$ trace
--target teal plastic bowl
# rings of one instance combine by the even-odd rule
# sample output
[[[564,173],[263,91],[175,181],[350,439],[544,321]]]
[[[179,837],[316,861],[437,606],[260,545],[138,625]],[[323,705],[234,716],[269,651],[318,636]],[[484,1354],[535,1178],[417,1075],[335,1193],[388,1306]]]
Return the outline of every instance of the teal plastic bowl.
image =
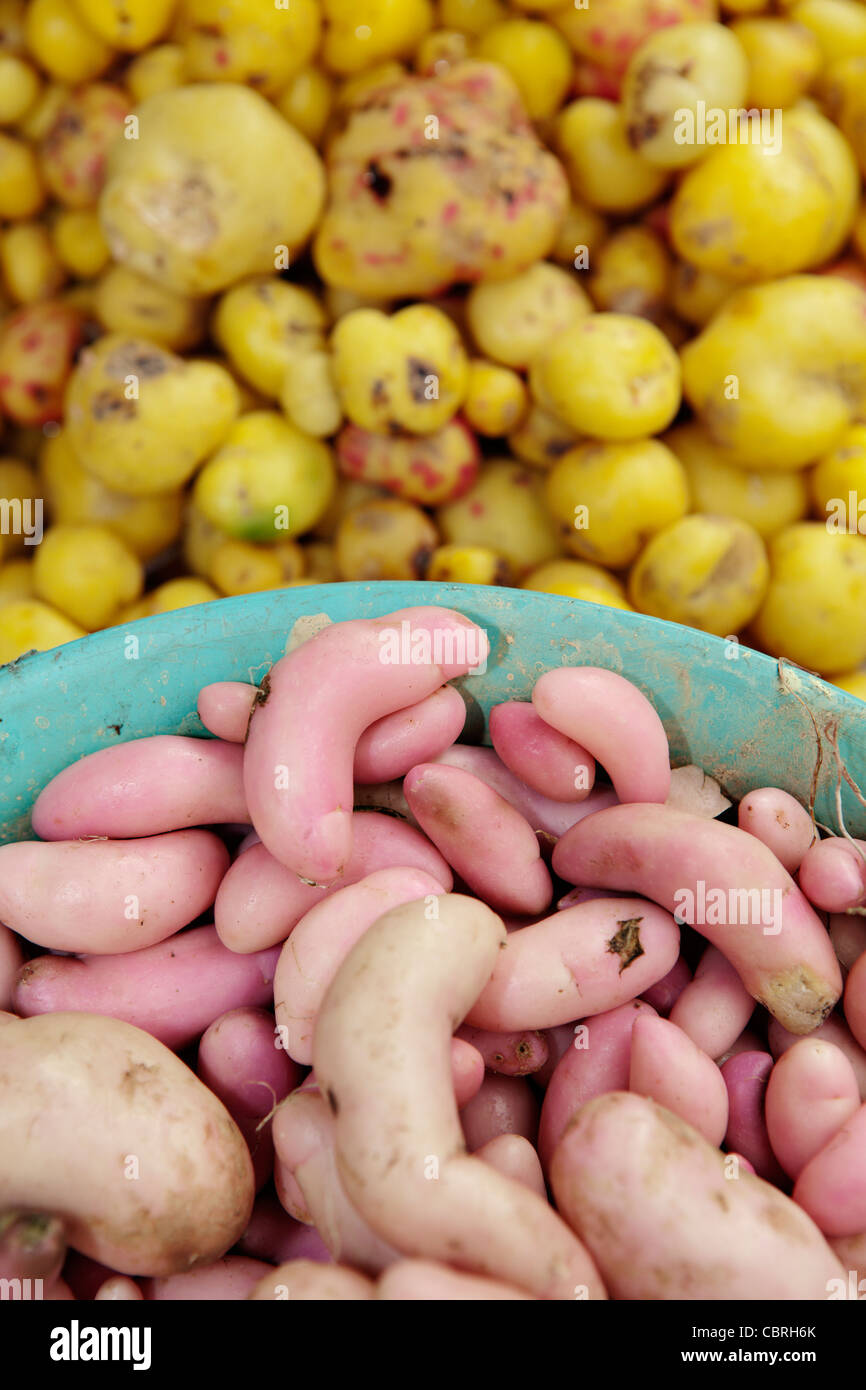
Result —
[[[664,721],[674,764],[698,763],[735,799],[758,786],[780,786],[808,805],[814,780],[816,817],[838,833],[837,786],[846,829],[866,838],[866,808],[840,773],[841,766],[860,788],[866,787],[866,704],[800,669],[737,644],[645,616],[542,593],[482,586],[378,581],[301,587],[226,599],[101,631],[45,653],[30,653],[0,669],[0,843],[33,837],[29,816],[37,793],[62,768],[97,749],[149,735],[172,733],[209,737],[196,714],[197,691],[208,682],[229,679],[258,682],[283,652],[296,620],[323,613],[333,621],[379,616],[407,606],[440,605],[459,610],[485,629],[492,647],[486,671],[459,681],[470,706],[469,728],[480,740],[490,706],[506,700],[528,699],[536,677],[559,665],[598,665],[620,673],[646,692]]]

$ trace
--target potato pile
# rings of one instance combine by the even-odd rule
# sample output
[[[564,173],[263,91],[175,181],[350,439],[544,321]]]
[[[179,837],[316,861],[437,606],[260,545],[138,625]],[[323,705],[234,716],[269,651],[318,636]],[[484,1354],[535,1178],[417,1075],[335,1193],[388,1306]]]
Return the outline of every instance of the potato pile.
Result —
[[[786,657],[866,698],[866,13],[862,0],[367,0],[0,0],[0,662],[103,628],[223,596],[337,580],[422,579],[522,586],[673,620]]]

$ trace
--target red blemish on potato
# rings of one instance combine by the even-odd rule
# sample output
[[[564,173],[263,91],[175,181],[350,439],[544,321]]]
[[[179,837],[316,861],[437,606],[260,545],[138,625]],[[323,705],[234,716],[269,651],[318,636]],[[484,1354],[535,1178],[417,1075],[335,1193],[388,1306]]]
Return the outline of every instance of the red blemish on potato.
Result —
[[[215,63],[220,66],[226,66],[229,61],[229,56],[225,49],[220,49],[215,52],[214,57]]]
[[[74,187],[77,183],[77,178],[74,172],[70,170],[66,170],[63,172],[62,181],[66,187]]]
[[[394,109],[393,118],[393,124],[396,126],[402,126],[407,120],[409,112],[409,106],[407,102],[403,101],[398,103]]]
[[[441,216],[441,221],[447,225],[454,221],[459,214],[459,203],[455,201],[449,201],[443,208]]]
[[[485,511],[485,508],[483,503],[477,500],[470,503],[468,507],[468,510],[471,516],[478,517],[483,515]]]
[[[38,332],[32,332],[24,337],[21,342],[21,349],[24,351],[31,351],[36,349],[42,344],[42,335]]]
[[[409,465],[409,472],[421,478],[425,488],[432,490],[442,481],[442,475],[425,460],[417,458],[411,461]]]
[[[406,256],[405,250],[400,252],[391,254],[376,252],[368,252],[364,254],[363,259],[364,263],[371,265],[400,264],[405,260]]]
[[[495,259],[503,258],[504,250],[500,244],[495,244],[491,246],[490,251],[491,256]]]
[[[478,465],[477,461],[471,461],[461,465],[457,477],[454,489],[452,495],[452,499],[460,496],[467,491],[469,487],[473,484],[477,476],[478,469]]]

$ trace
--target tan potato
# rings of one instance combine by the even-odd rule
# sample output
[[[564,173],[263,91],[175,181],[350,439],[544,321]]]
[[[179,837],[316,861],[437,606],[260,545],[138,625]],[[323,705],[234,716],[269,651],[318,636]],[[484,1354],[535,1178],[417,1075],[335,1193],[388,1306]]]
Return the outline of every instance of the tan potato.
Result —
[[[164,1276],[214,1262],[235,1244],[248,1224],[254,1197],[253,1169],[246,1143],[227,1110],[179,1059],[148,1033],[117,1019],[84,1013],[59,1012],[20,1021],[0,1029],[0,1187],[5,1205],[54,1212],[65,1220],[71,1247],[122,1274]]]

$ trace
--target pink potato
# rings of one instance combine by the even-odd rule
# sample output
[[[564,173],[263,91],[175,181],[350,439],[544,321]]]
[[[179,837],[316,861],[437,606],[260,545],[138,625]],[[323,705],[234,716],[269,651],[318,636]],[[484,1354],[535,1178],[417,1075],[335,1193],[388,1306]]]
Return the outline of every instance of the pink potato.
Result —
[[[446,891],[446,886],[422,870],[398,867],[379,870],[331,895],[311,908],[293,929],[280,954],[274,978],[275,1015],[287,1052],[298,1062],[308,1065],[312,1063],[315,1020],[327,991],[342,962],[367,929],[391,908],[416,899],[423,899],[431,912],[437,909],[438,897]]]
[[[127,1276],[119,1275],[113,1275],[104,1281],[99,1287],[93,1296],[95,1301],[142,1301],[143,1297],[142,1291],[138,1283]]]
[[[533,1082],[546,1090],[552,1076],[561,1058],[572,1045],[575,1037],[574,1024],[570,1022],[555,1028],[545,1030],[548,1047],[548,1058],[544,1066],[533,1075]]]
[[[635,1000],[575,1026],[572,1044],[562,1057],[548,1085],[542,1106],[538,1134],[538,1150],[543,1168],[547,1173],[555,1149],[567,1127],[582,1106],[592,1099],[610,1091],[627,1090],[629,1082],[632,1031],[638,1016],[656,1016],[653,1008],[642,1000]]]
[[[197,712],[205,728],[219,739],[231,743],[244,744],[250,717],[258,696],[259,686],[250,683],[234,681],[219,681],[201,687],[197,699]]]
[[[795,874],[817,833],[807,809],[789,793],[779,788],[766,787],[749,791],[738,804],[737,815],[739,828],[756,837],[771,850],[789,873]]]
[[[844,1052],[854,1070],[857,1079],[861,1100],[866,1102],[866,1052],[840,1015],[833,1013],[810,1035],[812,1039],[830,1042]],[[789,1032],[772,1019],[768,1031],[768,1045],[775,1059],[780,1056],[798,1040],[797,1036]]]
[[[232,743],[172,735],[160,735],[134,740],[97,751],[66,767],[45,786],[33,806],[32,821],[34,831],[42,840],[67,840],[90,836],[107,836],[113,839],[139,838],[206,824],[249,821],[243,787],[243,750]]]
[[[558,842],[553,855],[554,871],[569,882],[618,889],[647,896],[701,932],[726,956],[750,994],[789,1030],[799,1034],[811,1033],[827,1016],[842,992],[841,973],[826,930],[800,890],[770,850],[752,835],[729,825],[654,804],[612,806],[575,826]]]
[[[254,1167],[258,1191],[271,1177],[273,1165],[273,1145],[270,1127],[266,1119],[278,1103],[303,1080],[303,1070],[276,1043],[273,1014],[263,1009],[247,1006],[228,1011],[210,1024],[199,1042],[197,1069],[198,1076],[223,1103],[247,1141]]]
[[[0,919],[30,942],[54,950],[93,954],[112,954],[137,951],[165,940],[202,913],[214,901],[219,883],[228,865],[228,852],[220,839],[209,831],[189,829],[132,841],[93,840],[46,843],[29,841],[0,846]]]
[[[309,1259],[295,1259],[277,1267],[261,1279],[247,1296],[251,1301],[359,1301],[373,1298],[375,1285],[354,1269],[333,1264],[325,1266]]]
[[[500,1075],[522,1076],[537,1073],[548,1061],[548,1047],[546,1033],[537,1031],[523,1030],[508,1032],[494,1032],[462,1024],[455,1036],[471,1044],[481,1054],[485,1067]]]
[[[603,1298],[607,1295],[591,1259],[554,1210],[532,1191],[465,1151],[449,1065],[450,1038],[488,977],[506,933],[501,921],[478,900],[454,894],[441,898],[438,919],[427,920],[418,901],[392,910],[371,927],[346,958],[326,997],[316,1028],[313,1057],[319,1085],[334,1118],[339,1173],[348,1198],[371,1227],[407,1255],[446,1261],[467,1272],[497,1278],[544,1299],[571,1300],[580,1286],[588,1297]],[[369,1067],[368,1050],[358,1042],[373,1036],[391,1066]],[[519,1086],[529,1084],[514,1078],[497,1078]]]
[[[712,1058],[718,1059],[728,1052],[745,1028],[754,1010],[754,1002],[733,966],[715,946],[707,945],[697,966],[693,980],[679,995],[670,1013],[670,1019],[688,1035],[694,1043]]]
[[[861,956],[866,955],[866,918],[855,914],[841,913],[830,915],[829,928],[830,937],[842,971],[845,977]]]
[[[643,993],[646,988],[664,977],[676,962],[680,947],[680,932],[672,916],[646,900],[622,897],[593,900],[563,911],[510,934],[498,957],[491,977],[466,1017],[473,1026],[499,1030],[546,1028],[609,1011]]]
[[[389,815],[368,811],[353,814],[353,850],[341,876],[325,887],[307,883],[273,857],[263,844],[252,845],[230,867],[219,886],[214,907],[215,926],[222,942],[234,952],[249,953],[283,942],[306,913],[334,893],[376,871],[394,867],[409,867],[425,871],[450,890],[454,879],[451,870],[440,853],[420,831]]]
[[[476,1156],[488,1163],[506,1176],[522,1183],[542,1197],[546,1197],[546,1188],[542,1168],[536,1151],[532,1143],[521,1134],[509,1132],[498,1134],[474,1150]]]
[[[454,677],[465,675],[487,657],[489,643],[481,629],[458,613],[432,606],[399,610],[380,619],[358,619],[327,626],[278,661],[262,683],[244,747],[244,785],[252,824],[274,857],[301,876],[325,884],[343,871],[352,854],[353,765],[356,745],[363,731],[381,717],[417,703]]]
[[[375,1298],[387,1301],[532,1301],[532,1296],[514,1287],[495,1280],[459,1272],[441,1262],[418,1260],[400,1260],[384,1271],[377,1281]]]
[[[335,1122],[328,1104],[319,1090],[297,1090],[281,1104],[274,1117],[275,1177],[278,1196],[289,1215],[314,1225],[335,1262],[344,1262],[367,1273],[377,1273],[398,1258],[398,1249],[374,1231],[348,1196],[338,1166],[335,1145]]]
[[[460,1109],[459,1119],[468,1151],[473,1152],[487,1145],[491,1140],[503,1135],[518,1135],[534,1145],[537,1134],[539,1115],[539,1103],[532,1089],[524,1078],[504,1076],[488,1072],[475,1096]]]
[[[533,707],[545,722],[580,745],[604,766],[620,802],[665,802],[670,790],[670,767],[668,741],[661,719],[648,699],[633,683],[604,667],[561,667],[547,671],[536,681],[532,694]]]
[[[844,1000],[844,1010],[846,1019],[852,1035],[861,1049],[866,1049],[866,955],[862,955],[852,966],[847,977]]]
[[[493,907],[516,913],[537,913],[549,905],[552,895],[551,878],[541,858],[538,841],[530,825],[512,805],[475,776],[454,767],[427,762],[414,767],[404,779],[404,793],[417,822],[472,891]]]
[[[825,1146],[807,1162],[798,1175],[793,1192],[794,1200],[807,1212],[826,1235],[834,1237],[850,1237],[866,1231],[866,1104],[860,1106],[841,1126]]]
[[[649,1015],[636,1018],[631,1035],[629,1091],[649,1097],[691,1125],[713,1146],[718,1147],[724,1138],[728,1122],[728,1096],[724,1079],[712,1059],[672,1022]]]
[[[642,992],[641,998],[651,1005],[663,1017],[668,1017],[680,996],[691,982],[693,977],[691,969],[685,959],[680,955],[669,972],[660,980]]]
[[[799,867],[799,884],[805,895],[816,908],[831,913],[838,913],[866,904],[866,841],[849,841],[842,838],[829,838],[817,842],[805,854]]]
[[[771,1056],[765,1052],[740,1052],[727,1059],[720,1067],[729,1098],[729,1118],[724,1142],[727,1148],[745,1156],[759,1176],[778,1185],[784,1185],[784,1176],[770,1142],[765,1115],[765,1100],[766,1088],[773,1064]]]
[[[267,1190],[257,1196],[249,1224],[237,1244],[238,1252],[275,1265],[294,1259],[303,1258],[329,1264],[333,1259],[315,1228],[304,1224],[291,1217],[271,1191]]]
[[[272,1267],[264,1261],[241,1255],[229,1254],[212,1264],[188,1272],[157,1279],[143,1280],[143,1297],[149,1301],[226,1301],[247,1299],[255,1284],[272,1273]]]
[[[67,1236],[64,1221],[61,1216],[42,1211],[0,1211],[0,1279],[41,1279],[46,1287],[58,1277],[63,1266],[67,1248]]]
[[[562,802],[579,802],[585,800],[593,786],[595,775],[595,761],[584,748],[545,722],[530,702],[513,701],[493,706],[490,711],[488,725],[491,741],[496,752],[504,764],[529,787],[540,794]]]
[[[466,704],[456,688],[446,684],[418,703],[384,716],[364,730],[356,744],[353,777],[357,784],[377,784],[402,778],[416,764],[434,759],[453,744],[463,729],[466,717]]]
[[[26,958],[14,932],[0,922],[0,1011],[6,1012],[12,1001],[17,975]]]
[[[464,1038],[454,1036],[451,1042],[451,1056],[452,1078],[456,1103],[459,1107],[467,1104],[478,1093],[485,1079],[485,1068],[484,1059],[478,1049]]]
[[[278,947],[244,956],[229,951],[219,940],[213,927],[201,926],[155,946],[121,956],[86,956],[80,959],[42,956],[26,964],[20,972],[15,994],[15,1007],[23,1017],[51,1014],[60,1010],[107,1015],[133,1024],[174,1050],[181,1049],[200,1036],[213,1021],[229,1010],[244,1006],[263,1007],[271,1004]]]
[[[768,1136],[777,1159],[789,1177],[796,1179],[807,1163],[827,1144],[861,1105],[856,1076],[845,1054],[830,1042],[805,1038],[798,1041],[777,1060],[770,1074],[765,1097],[765,1114]]]
[[[433,761],[441,765],[453,766],[478,777],[519,811],[529,823],[533,830],[557,839],[573,824],[605,806],[617,804],[617,796],[611,787],[594,787],[587,799],[579,803],[557,801],[534,790],[508,769],[492,748],[455,744]]]
[[[842,1276],[842,1266],[811,1219],[775,1187],[738,1167],[737,1180],[728,1177],[729,1160],[686,1123],[648,1098],[616,1091],[585,1104],[561,1140],[551,1163],[551,1179],[556,1205],[591,1250],[613,1297],[622,1300],[818,1300],[826,1297],[828,1279]]]
[[[860,1300],[866,1298],[866,1230],[851,1237],[831,1238],[829,1243],[842,1262],[848,1275],[845,1285],[829,1294],[829,1298],[850,1298]]]

